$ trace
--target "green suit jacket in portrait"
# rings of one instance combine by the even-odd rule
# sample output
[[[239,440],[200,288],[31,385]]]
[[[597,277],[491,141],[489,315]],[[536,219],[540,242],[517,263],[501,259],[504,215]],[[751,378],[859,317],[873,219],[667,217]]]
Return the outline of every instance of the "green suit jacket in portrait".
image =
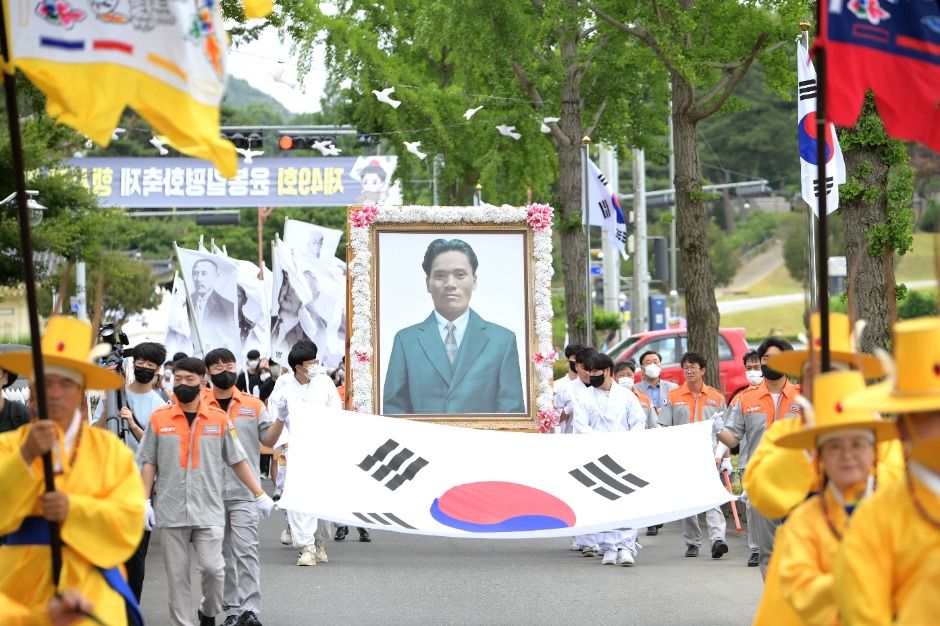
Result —
[[[384,386],[382,413],[386,415],[409,414],[440,414],[525,413],[525,408],[515,333],[501,326],[487,322],[470,308],[469,319],[452,373],[434,313],[422,322],[399,331],[395,336]]]

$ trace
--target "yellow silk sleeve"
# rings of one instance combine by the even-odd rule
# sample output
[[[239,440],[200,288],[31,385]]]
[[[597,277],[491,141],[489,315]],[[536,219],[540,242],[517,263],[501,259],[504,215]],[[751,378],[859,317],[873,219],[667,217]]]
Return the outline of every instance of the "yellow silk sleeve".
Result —
[[[0,494],[3,494],[3,504],[0,508],[0,535],[9,533],[19,528],[24,518],[32,514],[42,490],[42,475],[33,471],[25,462],[19,450],[32,425],[26,425],[17,430],[0,434]]]
[[[144,528],[144,504],[143,485],[131,451],[107,432],[95,433],[95,443],[101,452],[97,457],[102,461],[92,467],[93,471],[101,473],[93,479],[100,482],[101,487],[93,493],[69,494],[69,507],[66,519],[62,526],[62,538],[66,544],[94,565],[107,569],[123,563],[134,553],[142,537]],[[74,476],[75,480],[81,480],[81,476]]]
[[[7,626],[30,626],[37,625],[41,623],[40,619],[36,616],[25,606],[17,602],[4,593],[0,592],[0,613],[3,617],[3,624]]]
[[[748,461],[742,486],[747,492],[750,502],[761,514],[770,519],[778,519],[787,516],[791,510],[804,501],[812,490],[816,481],[816,473],[810,461],[802,450],[785,449],[775,444],[780,437],[802,429],[802,425],[800,419],[785,419],[774,422],[765,433],[753,456]]]
[[[781,594],[799,616],[803,623],[812,626],[830,626],[838,623],[832,572],[823,571],[820,564],[824,558],[817,534],[819,524],[813,524],[810,518],[819,510],[818,503],[814,499],[796,511],[777,531],[773,558],[778,559]]]
[[[893,619],[891,595],[894,564],[892,555],[895,547],[891,545],[891,538],[879,528],[879,507],[891,506],[889,502],[880,501],[883,494],[878,493],[861,503],[853,515],[842,541],[835,563],[834,571],[836,600],[843,623],[858,626],[891,624]]]

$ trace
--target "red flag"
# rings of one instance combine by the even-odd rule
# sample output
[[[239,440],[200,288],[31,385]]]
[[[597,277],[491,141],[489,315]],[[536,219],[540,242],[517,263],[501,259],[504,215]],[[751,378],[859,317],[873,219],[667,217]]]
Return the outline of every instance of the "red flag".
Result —
[[[879,113],[889,135],[903,139],[922,142],[940,153],[940,3],[924,1],[894,3],[883,0],[827,0],[822,3],[820,36],[816,44],[826,48],[828,70],[826,75],[827,107],[830,121],[841,126],[853,126],[858,119],[867,89],[873,90]]]

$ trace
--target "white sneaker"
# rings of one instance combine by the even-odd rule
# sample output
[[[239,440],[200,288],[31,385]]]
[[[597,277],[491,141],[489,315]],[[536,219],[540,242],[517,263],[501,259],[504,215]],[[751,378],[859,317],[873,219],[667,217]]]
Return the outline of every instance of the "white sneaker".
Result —
[[[617,564],[620,565],[630,567],[634,566],[635,564],[634,556],[630,550],[620,549],[617,553]]]
[[[581,545],[577,543],[577,541],[573,539],[570,548],[571,551],[579,551],[583,550]]]
[[[315,566],[316,564],[315,552],[312,546],[304,546],[300,554],[297,564],[299,566]]]
[[[603,565],[612,565],[617,564],[618,560],[618,555],[617,551],[613,550],[606,550],[604,554],[602,562]]]
[[[596,547],[590,546],[586,546],[582,548],[581,553],[583,557],[592,557],[597,556],[598,552]]]
[[[280,542],[284,545],[292,545],[292,538],[289,526],[283,530],[280,536]]]
[[[315,559],[317,563],[328,563],[328,557],[324,547],[322,541],[318,540],[315,540],[315,546],[314,553]]]

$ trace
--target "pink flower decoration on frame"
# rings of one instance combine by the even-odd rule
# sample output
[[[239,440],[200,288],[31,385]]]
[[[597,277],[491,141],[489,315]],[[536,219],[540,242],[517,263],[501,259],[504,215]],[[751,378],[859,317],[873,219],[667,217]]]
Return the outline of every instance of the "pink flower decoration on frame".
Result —
[[[355,351],[354,354],[357,363],[365,364],[370,362],[370,357],[368,353],[361,351]]]
[[[538,417],[539,421],[538,425],[538,429],[540,433],[550,432],[558,423],[557,418],[554,411],[550,410],[543,410],[538,413]]]
[[[549,364],[553,363],[556,359],[556,355],[553,353],[546,353],[536,352],[532,358],[533,362],[537,365]]]
[[[351,213],[349,217],[349,220],[352,226],[356,228],[364,228],[370,226],[374,221],[378,213],[378,208],[373,205],[366,205],[360,209]]]
[[[552,226],[553,222],[553,210],[548,204],[530,204],[527,209],[527,214],[526,221],[534,231],[542,231]]]

